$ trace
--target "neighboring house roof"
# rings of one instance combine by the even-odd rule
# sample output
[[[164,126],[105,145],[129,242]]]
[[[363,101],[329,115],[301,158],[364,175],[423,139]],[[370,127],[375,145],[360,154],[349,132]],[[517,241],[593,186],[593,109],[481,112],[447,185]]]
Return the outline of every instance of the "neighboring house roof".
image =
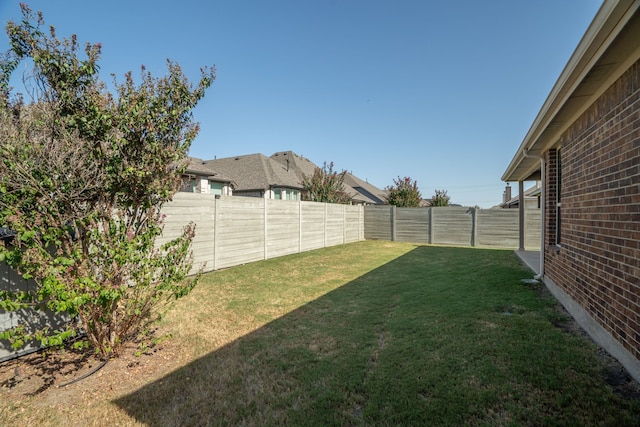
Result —
[[[188,173],[201,173],[201,171],[213,171],[233,181],[236,193],[256,191],[265,191],[274,187],[280,187],[298,189],[303,189],[303,180],[305,176],[312,176],[318,166],[308,159],[291,151],[283,151],[275,153],[269,157],[259,153],[212,160],[205,160],[193,158],[189,165]],[[346,173],[343,189],[355,203],[384,204],[388,193],[362,180],[350,173]]]
[[[377,204],[385,204],[387,201],[388,191],[382,190],[367,182],[362,180],[351,173],[347,173],[345,177],[345,184],[351,187],[360,194],[366,199],[370,200],[369,204],[370,203]]]
[[[219,171],[215,169],[211,163],[202,159],[197,158],[193,157],[188,157],[189,162],[187,168],[185,172],[187,174],[192,174],[200,176],[205,176],[211,181],[227,183],[233,184],[235,187],[235,184],[232,179],[226,176]]]
[[[298,178],[301,184],[304,175],[309,176],[313,175],[314,171],[318,166],[311,161],[291,151],[284,151],[282,152],[277,152],[270,156],[270,159],[280,163],[282,165],[288,170],[293,172]]]
[[[235,192],[252,191],[265,191],[273,187],[282,187],[298,189],[303,189],[296,173],[279,162],[258,153],[233,157],[210,160],[206,161],[213,169],[231,178],[236,184]]]
[[[343,190],[349,197],[353,202],[363,204],[376,204],[376,201],[371,199],[350,186],[344,183]]]
[[[640,7],[640,2],[631,0],[605,0],[571,57],[551,91],[531,127],[502,177],[502,181],[524,181],[540,179],[540,163],[539,156],[554,146],[562,135],[574,121],[583,112],[634,63],[640,58],[640,50],[637,45],[640,37],[640,14],[635,13]]]
[[[343,191],[356,203],[376,204],[385,204],[387,192],[376,187],[362,180],[350,173],[346,173],[344,183]],[[280,163],[294,172],[298,177],[301,184],[305,176],[312,176],[318,166],[309,160],[291,151],[275,152],[270,158]]]

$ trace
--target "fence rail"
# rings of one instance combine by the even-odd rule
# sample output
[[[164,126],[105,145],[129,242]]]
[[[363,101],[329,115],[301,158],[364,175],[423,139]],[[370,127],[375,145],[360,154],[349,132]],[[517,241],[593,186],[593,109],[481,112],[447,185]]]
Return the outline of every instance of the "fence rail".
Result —
[[[365,239],[374,239],[434,244],[511,249],[519,249],[519,212],[515,209],[482,209],[463,207],[401,208],[393,206],[367,206],[364,211]],[[524,245],[526,250],[536,250],[540,249],[541,227],[541,211],[536,209],[527,209],[525,213],[525,238]]]

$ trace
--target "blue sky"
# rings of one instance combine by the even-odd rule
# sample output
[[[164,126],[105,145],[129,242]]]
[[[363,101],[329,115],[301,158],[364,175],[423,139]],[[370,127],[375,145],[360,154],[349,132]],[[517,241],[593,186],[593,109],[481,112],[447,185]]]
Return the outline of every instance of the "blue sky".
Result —
[[[128,69],[136,74],[142,64],[156,76],[165,74],[167,58],[177,61],[192,81],[198,80],[200,67],[216,65],[217,79],[193,114],[202,128],[189,154],[206,159],[291,150],[318,164],[333,161],[337,170],[345,169],[381,188],[392,185],[394,178],[408,176],[417,181],[424,198],[429,198],[436,189],[447,190],[453,203],[487,208],[501,202],[504,184],[499,180],[562,70],[603,1],[599,0],[475,0],[443,1],[415,0],[232,0],[130,1],[37,0],[25,3],[44,13],[45,22],[56,27],[60,36],[76,33],[81,42],[102,43],[101,77],[108,81],[112,72],[120,79]],[[0,0],[0,20],[20,19],[18,0]],[[0,38],[0,52],[8,48],[5,33]]]

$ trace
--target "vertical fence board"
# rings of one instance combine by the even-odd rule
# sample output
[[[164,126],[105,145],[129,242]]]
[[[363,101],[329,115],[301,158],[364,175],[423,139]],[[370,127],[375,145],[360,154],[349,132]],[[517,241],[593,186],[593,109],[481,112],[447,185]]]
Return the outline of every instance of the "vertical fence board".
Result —
[[[472,210],[475,208],[461,207],[437,207],[431,209],[433,217],[432,227],[433,225],[433,244],[457,245],[464,246],[471,246],[472,242],[473,225]]]
[[[396,208],[396,239],[400,241],[410,241],[418,243],[430,243],[429,238],[430,234],[429,225],[429,209]]]
[[[219,253],[217,257],[218,261],[218,268],[224,268],[265,259],[265,199],[245,197],[223,197],[218,200],[218,215],[219,222],[215,224],[219,240],[216,244]]]
[[[311,202],[301,202],[302,218],[302,238],[301,251],[307,251],[320,248],[324,246],[324,236],[325,232],[324,227],[324,204]]]
[[[297,253],[299,249],[299,225],[300,221],[299,217],[300,211],[299,206],[299,202],[291,201],[269,201],[267,211],[267,236],[268,258],[277,257]]]
[[[389,206],[366,206],[364,209],[364,239],[383,240],[392,240],[391,207]]]
[[[478,210],[478,220],[479,224],[478,231],[478,246],[486,247],[505,248],[517,248],[519,244],[519,212],[515,209],[495,209],[491,210]]]
[[[209,195],[194,193],[177,193],[171,202],[166,205],[162,211],[164,218],[164,226],[163,235],[156,240],[159,245],[179,236],[186,225],[192,222],[196,225],[196,233],[192,244],[193,256],[193,263],[192,274],[202,268],[204,272],[214,270],[214,249],[215,231],[214,227],[215,219],[215,207],[216,199]]]
[[[535,251],[539,251],[541,247],[541,220],[542,214],[540,209],[530,209],[525,211],[525,250]]]

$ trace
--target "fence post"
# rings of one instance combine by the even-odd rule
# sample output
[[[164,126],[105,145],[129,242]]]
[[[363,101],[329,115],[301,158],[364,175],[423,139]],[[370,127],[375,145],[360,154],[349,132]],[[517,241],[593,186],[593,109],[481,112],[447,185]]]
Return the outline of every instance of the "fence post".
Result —
[[[264,208],[263,212],[264,226],[264,259],[267,260],[268,258],[268,234],[267,225],[268,227],[267,208],[268,208],[267,203],[268,198],[263,198],[263,204]]]
[[[364,239],[364,205],[359,205],[359,220],[358,231],[359,241],[363,241]]]
[[[471,246],[474,247],[476,246],[478,229],[478,222],[477,207],[473,207],[472,210],[472,229],[471,242]]]
[[[300,200],[298,201],[299,215],[299,227],[298,232],[299,236],[298,243],[298,253],[302,253],[302,201]]]
[[[433,218],[434,214],[434,209],[433,207],[429,207],[429,238],[428,240],[429,244],[434,244],[434,222]]]
[[[396,206],[392,204],[391,209],[391,239],[392,241],[396,241]]]
[[[326,202],[324,202],[324,221],[323,219],[324,227],[324,240],[323,247],[327,247],[327,227],[328,229],[327,221],[327,215],[328,207]]]
[[[218,264],[218,245],[219,239],[218,235],[219,231],[219,212],[220,208],[219,205],[221,199],[215,196],[214,203],[214,218],[213,225],[214,229],[213,232],[214,236],[213,247],[213,270],[217,270]]]
[[[343,204],[343,239],[342,243],[345,244],[346,242],[346,231],[347,227],[346,218],[346,204]]]

